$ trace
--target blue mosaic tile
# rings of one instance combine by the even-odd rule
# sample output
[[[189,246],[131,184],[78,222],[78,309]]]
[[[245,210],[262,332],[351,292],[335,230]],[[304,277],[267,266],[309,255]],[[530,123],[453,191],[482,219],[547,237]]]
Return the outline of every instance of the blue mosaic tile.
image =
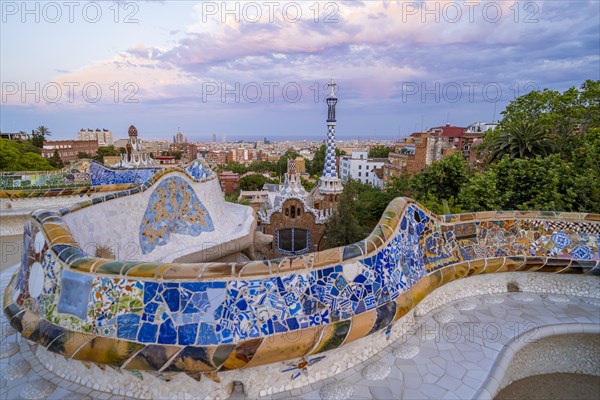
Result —
[[[160,326],[158,340],[157,342],[160,344],[177,344],[177,331],[175,327],[171,318],[167,318]]]
[[[88,304],[88,299],[92,285],[93,276],[75,273],[68,270],[63,270],[61,276],[61,285],[60,296],[57,308],[57,313],[63,313],[72,315],[82,320],[85,320],[87,316]]]
[[[178,344],[183,345],[191,345],[196,343],[196,339],[198,328],[198,324],[187,324],[178,327]]]
[[[144,322],[141,326],[138,334],[137,341],[144,343],[155,343],[157,339],[158,326],[150,323]]]
[[[119,339],[130,340],[136,340],[137,336],[140,322],[140,316],[133,314],[125,314],[117,317],[117,336]]]
[[[157,246],[164,246],[170,242],[170,234],[175,233],[197,237],[203,232],[214,231],[213,222],[207,210],[198,198],[192,187],[183,179],[179,177],[171,177],[162,181],[154,190],[151,196],[139,229],[139,236],[140,246],[143,254],[151,253]]]

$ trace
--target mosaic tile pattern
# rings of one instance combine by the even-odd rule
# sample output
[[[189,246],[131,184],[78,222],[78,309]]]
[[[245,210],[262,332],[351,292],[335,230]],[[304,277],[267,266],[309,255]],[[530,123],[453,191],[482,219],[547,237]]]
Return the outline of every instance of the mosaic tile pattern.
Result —
[[[44,211],[34,213],[26,230],[24,262],[5,295],[5,310],[13,325],[22,335],[47,346],[49,350],[78,359],[138,369],[208,373],[304,357],[330,350],[377,331],[386,330],[435,288],[460,277],[484,273],[516,270],[600,274],[597,231],[600,216],[589,214],[541,214],[493,213],[438,217],[408,199],[396,199],[390,205],[373,233],[365,240],[345,247],[288,259],[252,262],[244,265],[228,264],[159,264],[103,260],[87,256],[72,238],[59,213]],[[76,275],[80,281],[91,279],[90,291],[79,302],[87,308],[68,314],[58,309],[70,274]],[[35,263],[40,263],[44,276],[43,289],[38,297],[31,296],[31,274]],[[46,239],[39,246],[38,232]],[[178,183],[178,179],[166,179],[167,184]],[[76,206],[64,211],[77,212]],[[557,228],[556,221],[565,222]]]
[[[202,232],[213,231],[214,227],[210,215],[198,198],[194,190],[186,181],[179,177],[171,177],[162,181],[153,192],[150,199],[140,227],[139,239],[143,255],[152,252],[156,246],[162,246],[169,243],[171,233],[190,235],[195,237],[199,236]]]
[[[149,186],[166,173],[176,171],[183,172],[196,181],[214,178],[215,174],[209,167],[200,160],[195,160],[189,164],[182,167],[135,169],[114,169],[106,167],[93,160],[79,160],[60,170],[44,172],[39,171],[31,172],[0,172],[0,198],[47,197],[90,194],[98,192],[106,192],[138,188],[142,185]]]

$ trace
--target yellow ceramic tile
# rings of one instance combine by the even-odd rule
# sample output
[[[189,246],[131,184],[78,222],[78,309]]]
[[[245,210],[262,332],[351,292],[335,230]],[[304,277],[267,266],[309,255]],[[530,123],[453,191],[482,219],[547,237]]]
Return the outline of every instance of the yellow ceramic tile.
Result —
[[[470,268],[468,262],[463,262],[461,263],[455,264],[455,275],[454,279],[459,279],[463,278],[467,276]]]
[[[413,307],[413,296],[410,289],[408,291],[400,295],[395,299],[396,305],[396,314],[394,318],[394,322],[401,318],[409,312]]]
[[[76,352],[71,359],[89,361],[116,366],[120,366],[137,352],[146,346],[137,343],[126,341],[117,340],[110,338],[100,337],[98,336],[87,343]]]
[[[68,358],[70,358],[85,344],[89,342],[95,338],[95,334],[70,331],[55,340],[54,342],[50,344],[49,349],[54,352],[61,354]]]
[[[352,318],[352,322],[350,332],[344,343],[349,343],[353,341],[361,338],[365,336],[369,333],[373,326],[376,320],[377,314],[376,309],[373,309],[360,314],[356,315]]]
[[[467,274],[469,276],[479,275],[484,270],[486,265],[487,259],[479,259],[477,260],[469,261],[469,270]]]
[[[307,354],[315,345],[320,337],[323,326],[307,328],[301,330],[284,334],[277,334],[265,338],[252,359],[244,368],[249,368],[254,366],[267,364],[301,357]]]
[[[343,247],[339,247],[335,248],[317,252],[315,255],[314,266],[312,267],[317,268],[329,266],[332,264],[337,264],[341,263],[342,259],[342,255]]]
[[[225,360],[222,365],[221,370],[231,370],[241,368],[247,365],[253,358],[264,339],[262,338],[257,338],[244,341],[238,344]]]
[[[413,308],[421,301],[430,293],[438,287],[438,281],[430,275],[422,277],[411,289],[411,293],[413,298]]]

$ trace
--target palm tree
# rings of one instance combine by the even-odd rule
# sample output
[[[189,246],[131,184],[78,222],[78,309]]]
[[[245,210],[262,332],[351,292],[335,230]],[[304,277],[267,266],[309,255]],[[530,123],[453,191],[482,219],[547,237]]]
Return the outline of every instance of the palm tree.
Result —
[[[248,206],[249,204],[250,206],[250,200],[244,198],[240,198],[234,194],[230,195],[226,195],[224,199],[228,202],[244,205]]]
[[[490,143],[489,148],[491,152],[489,157],[490,161],[498,160],[507,155],[511,158],[534,158],[537,156],[545,156],[556,152],[557,148],[555,144],[548,136],[548,132],[538,125],[524,121],[517,121],[506,124],[500,132]]]
[[[42,125],[43,126],[39,126],[36,130],[36,134],[37,133],[41,135],[45,138],[46,136],[50,136],[51,134],[50,130],[46,127]]]
[[[43,126],[39,126],[34,133],[33,131],[32,134],[32,144],[38,148],[42,148],[47,136],[50,136],[50,131],[47,127]]]

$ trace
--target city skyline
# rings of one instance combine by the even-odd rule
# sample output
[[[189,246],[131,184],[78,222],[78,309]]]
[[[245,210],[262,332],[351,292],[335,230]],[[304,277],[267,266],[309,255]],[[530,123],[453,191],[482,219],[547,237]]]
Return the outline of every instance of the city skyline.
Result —
[[[54,139],[70,139],[80,127],[104,126],[114,131],[117,137],[132,123],[149,139],[169,138],[179,127],[193,141],[225,132],[230,140],[247,137],[324,137],[322,107],[327,91],[326,84],[333,76],[339,85],[339,138],[373,137],[393,139],[448,122],[458,126],[499,119],[509,101],[531,90],[548,88],[562,91],[590,79],[600,79],[600,49],[597,25],[600,3],[593,1],[555,2],[450,2],[446,1],[410,2],[280,2],[272,9],[267,2],[228,2],[225,10],[222,2],[149,2],[79,3],[70,10],[61,3],[33,3],[3,2],[1,46],[2,94],[1,131],[29,131],[42,124],[50,128]]]

